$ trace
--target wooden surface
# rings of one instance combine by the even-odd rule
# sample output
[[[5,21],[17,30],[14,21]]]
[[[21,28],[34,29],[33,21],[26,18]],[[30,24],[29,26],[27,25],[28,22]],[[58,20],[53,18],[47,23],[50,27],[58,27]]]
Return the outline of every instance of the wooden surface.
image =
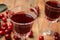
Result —
[[[39,21],[39,25],[41,26],[39,28],[40,29],[40,34],[39,34],[39,32],[38,32],[38,23],[36,19],[34,25],[33,25],[33,29],[32,29],[34,33],[34,38],[32,39],[31,38],[27,38],[28,40],[38,40],[38,37],[39,35],[43,35],[43,33],[47,29],[47,25],[48,25],[47,19],[46,21],[45,14],[44,14],[44,3],[43,0],[37,0],[38,1],[38,4],[40,8],[40,17],[38,18],[39,20],[38,21]],[[51,24],[50,29],[55,32],[55,31],[58,32],[60,34],[60,22],[57,23]],[[48,36],[48,35],[44,36],[44,38],[45,40],[55,40],[53,39],[53,36]],[[0,3],[4,3],[8,5],[9,2],[7,0],[6,1],[5,0],[0,0]],[[13,7],[13,2],[14,2],[14,0],[10,1],[12,4],[9,4],[9,5],[11,5],[11,6],[7,6],[12,8]],[[5,40],[5,38],[4,37],[0,39],[0,40]],[[11,6],[12,6],[12,7]]]

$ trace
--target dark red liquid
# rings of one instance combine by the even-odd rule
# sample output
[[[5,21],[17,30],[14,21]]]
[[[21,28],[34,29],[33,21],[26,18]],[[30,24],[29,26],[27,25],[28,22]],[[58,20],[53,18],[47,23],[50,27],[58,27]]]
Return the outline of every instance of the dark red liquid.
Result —
[[[60,4],[56,1],[47,1],[45,7],[45,13],[48,19],[48,20],[52,21],[58,18],[60,14]]]
[[[22,12],[18,12],[18,13],[12,16],[11,18],[14,22],[19,23],[29,23],[33,21],[34,21],[34,18],[30,15],[26,14],[22,13],[24,14],[17,14]],[[29,32],[31,30],[33,23],[26,25],[21,25],[15,24],[14,28],[14,32],[15,31],[20,34],[25,34]]]

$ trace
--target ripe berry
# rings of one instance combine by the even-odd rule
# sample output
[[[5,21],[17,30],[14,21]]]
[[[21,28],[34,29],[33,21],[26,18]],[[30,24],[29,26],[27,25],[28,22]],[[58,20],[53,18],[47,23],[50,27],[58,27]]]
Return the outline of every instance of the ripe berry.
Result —
[[[60,38],[58,37],[54,37],[54,40],[60,40]]]
[[[8,40],[12,40],[11,37],[11,35],[9,34],[5,34],[5,39]]]
[[[8,30],[12,31],[13,27],[13,25],[10,21],[8,28]]]
[[[7,29],[5,30],[5,34],[11,34],[11,31]]]
[[[0,32],[0,39],[4,34],[4,30],[1,29]]]
[[[33,32],[31,30],[29,37],[31,38],[35,37],[33,35]]]
[[[13,38],[16,40],[21,40],[21,39],[14,35]]]
[[[4,31],[7,27],[7,24],[8,23],[4,22],[2,24],[2,28]]]
[[[55,32],[54,35],[56,37],[60,36],[59,35],[59,33]]]
[[[14,12],[9,10],[9,14],[12,15],[14,15]]]
[[[8,14],[9,10],[8,11],[7,9],[6,14]]]
[[[44,40],[44,37],[43,36],[39,36],[39,40]]]
[[[8,18],[8,14],[6,14],[5,17]]]
[[[5,16],[2,14],[0,14],[0,19],[3,19],[1,18]]]
[[[59,33],[55,32],[54,35],[54,40],[60,40],[60,37]]]
[[[0,31],[0,35],[4,35],[4,30],[1,29]]]
[[[7,20],[4,16],[2,19],[3,22],[7,22]]]
[[[8,18],[9,15],[8,14],[9,10],[7,10],[6,12],[6,16],[5,14],[6,18]]]
[[[5,23],[4,21],[2,24],[3,27],[6,27],[7,25],[6,21]]]

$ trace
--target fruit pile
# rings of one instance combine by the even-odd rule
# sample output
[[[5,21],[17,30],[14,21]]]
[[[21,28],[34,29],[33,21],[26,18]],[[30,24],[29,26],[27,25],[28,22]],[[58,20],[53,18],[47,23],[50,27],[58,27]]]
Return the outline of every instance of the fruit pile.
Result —
[[[5,36],[5,39],[7,40],[11,40],[11,34],[13,26],[13,25],[10,21],[8,25],[7,21],[8,17],[8,13],[6,11],[6,15],[4,14],[0,14],[0,37]]]

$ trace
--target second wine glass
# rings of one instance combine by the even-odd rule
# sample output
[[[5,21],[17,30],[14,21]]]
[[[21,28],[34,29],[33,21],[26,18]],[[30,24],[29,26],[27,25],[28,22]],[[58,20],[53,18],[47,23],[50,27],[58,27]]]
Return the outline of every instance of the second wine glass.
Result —
[[[45,4],[45,12],[46,18],[48,21],[48,27],[46,31],[44,32],[45,36],[47,33],[47,35],[51,35],[53,33],[50,29],[51,23],[54,23],[58,21],[60,13],[60,1],[58,0],[44,0]]]

